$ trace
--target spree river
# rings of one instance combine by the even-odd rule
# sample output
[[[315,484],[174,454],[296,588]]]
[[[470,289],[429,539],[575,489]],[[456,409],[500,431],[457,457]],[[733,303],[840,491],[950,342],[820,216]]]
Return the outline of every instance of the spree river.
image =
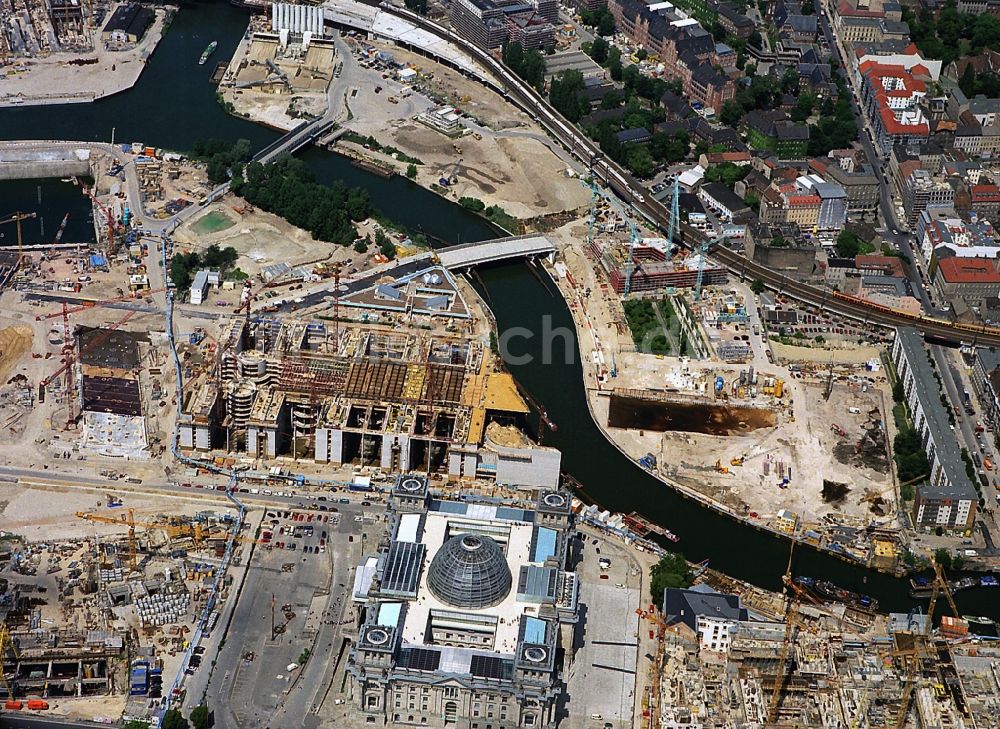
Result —
[[[111,141],[140,143],[186,151],[199,138],[248,139],[258,148],[275,139],[278,133],[224,112],[209,81],[215,63],[197,66],[198,56],[212,39],[220,44],[212,61],[229,59],[247,27],[247,14],[223,2],[204,2],[180,10],[135,88],[91,104],[0,109],[0,139],[50,139]],[[790,543],[717,514],[684,499],[628,459],[607,441],[590,418],[583,387],[583,376],[575,341],[567,341],[570,357],[556,356],[551,364],[541,364],[541,337],[515,339],[512,354],[532,354],[529,364],[509,365],[515,377],[545,406],[558,431],[547,434],[546,443],[562,450],[564,470],[576,478],[591,498],[610,510],[626,513],[637,510],[679,535],[678,549],[691,560],[710,558],[713,567],[771,590],[780,588]],[[496,233],[482,219],[400,177],[387,180],[355,168],[342,158],[313,148],[302,155],[322,182],[338,179],[367,189],[375,206],[412,231],[420,230],[451,243],[495,237]],[[561,297],[521,263],[483,269],[478,283],[494,313],[501,331],[523,326],[534,332],[557,327],[574,328],[570,313]],[[796,550],[794,573],[826,578],[844,587],[875,596],[884,610],[906,611],[915,606],[905,582],[848,563],[805,547]],[[27,181],[0,185],[0,200],[5,201],[0,217],[15,209],[31,210],[40,184],[46,201],[44,231],[32,228],[31,242],[50,241],[65,211],[83,220],[90,213],[83,196],[71,197],[59,181]],[[956,596],[962,613],[1000,617],[1000,590],[977,589]],[[64,238],[71,243],[88,231],[76,228]]]

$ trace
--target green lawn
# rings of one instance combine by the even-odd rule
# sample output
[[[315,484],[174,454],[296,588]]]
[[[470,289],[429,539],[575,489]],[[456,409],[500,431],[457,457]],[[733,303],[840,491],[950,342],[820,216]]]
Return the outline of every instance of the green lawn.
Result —
[[[193,231],[197,234],[202,235],[206,235],[216,233],[227,229],[234,226],[236,223],[223,213],[216,211],[209,213],[197,221],[192,227]]]

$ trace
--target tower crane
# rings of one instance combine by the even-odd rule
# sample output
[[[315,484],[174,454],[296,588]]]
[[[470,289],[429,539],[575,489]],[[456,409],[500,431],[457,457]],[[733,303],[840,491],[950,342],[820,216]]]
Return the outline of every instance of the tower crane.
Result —
[[[8,662],[16,663],[19,660],[20,656],[9,629],[5,622],[0,622],[0,683],[4,688],[6,692],[6,698],[12,701],[15,697],[13,686],[6,673],[3,669],[3,665]],[[12,678],[16,679],[16,674]],[[9,658],[14,660],[9,661]]]
[[[85,195],[106,215],[107,223],[108,246],[107,253],[109,258],[114,254],[115,246],[114,236],[115,232],[120,226],[110,208],[98,200],[92,189],[83,185],[82,189]]]
[[[64,362],[58,370],[38,383],[38,399],[40,403],[44,402],[46,389],[52,382],[65,372],[69,372],[67,400],[67,426],[74,421],[73,414],[72,369],[75,364],[76,357],[72,344],[72,333],[68,331],[64,333],[67,343]],[[137,313],[135,310],[127,312],[125,316],[113,324],[97,333],[85,346],[81,347],[79,354],[81,355],[90,350],[105,340],[115,330],[121,326]],[[68,329],[68,322],[65,327]]]
[[[906,722],[913,694],[917,687],[919,666],[928,649],[926,635],[914,636],[914,643],[912,648],[896,653],[903,656],[906,673],[904,691],[901,700],[899,712],[895,725],[896,729],[904,729]],[[926,615],[929,627],[933,625],[933,618],[939,595],[943,592],[954,615],[961,617],[952,593],[944,574],[943,568],[931,554],[930,559],[935,574],[932,583],[932,591]],[[937,659],[932,654],[931,659]]]
[[[784,637],[777,666],[773,692],[769,703],[766,721],[767,726],[773,726],[777,721],[780,706],[781,698],[791,667],[788,662],[793,630],[798,626],[798,614],[801,600],[805,598],[811,602],[815,601],[809,593],[792,580],[792,560],[796,541],[792,540],[787,567],[782,579],[784,593],[786,598],[784,620],[786,625]]]
[[[89,309],[107,306],[117,303],[142,299],[167,290],[165,286],[157,289],[146,289],[113,298],[93,301],[85,301],[78,305],[43,314],[36,316],[36,321],[42,321],[62,316],[65,314],[72,314]]]
[[[116,517],[111,516],[107,516],[84,512],[76,512],[77,517],[91,522],[118,525],[126,524],[129,528],[128,536],[129,554],[129,566],[131,572],[135,572],[137,568],[137,554],[135,530],[136,525],[133,508],[129,508],[126,513]]]
[[[591,175],[591,186],[592,196],[600,195],[612,206],[621,217],[629,229],[629,240],[628,255],[626,263],[626,277],[624,294],[628,295],[631,291],[631,283],[635,265],[635,248],[642,239],[637,226],[628,212],[616,196],[599,187],[595,177]],[[596,214],[596,204],[593,208]],[[590,224],[592,230],[593,222]]]
[[[10,223],[16,223],[18,254],[17,264],[19,268],[23,259],[23,243],[21,221],[37,218],[37,213],[33,212],[29,213],[15,212],[12,216],[4,220],[0,220],[0,225]]]

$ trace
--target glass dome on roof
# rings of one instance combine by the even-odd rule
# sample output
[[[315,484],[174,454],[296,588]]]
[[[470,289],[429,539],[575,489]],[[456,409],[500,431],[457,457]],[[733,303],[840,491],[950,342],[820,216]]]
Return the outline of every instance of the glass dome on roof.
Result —
[[[511,589],[512,577],[503,552],[497,542],[486,536],[467,534],[453,537],[444,543],[432,560],[428,573],[427,584],[432,593],[441,601],[455,607],[476,609],[493,606],[503,601]]]

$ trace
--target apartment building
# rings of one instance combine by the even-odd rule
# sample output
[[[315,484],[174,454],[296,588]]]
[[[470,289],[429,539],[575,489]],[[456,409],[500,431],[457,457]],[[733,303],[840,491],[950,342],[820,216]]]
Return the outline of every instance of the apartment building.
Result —
[[[903,386],[905,397],[914,426],[921,438],[931,471],[928,482],[916,488],[913,516],[918,527],[963,531],[973,528],[978,505],[978,493],[967,475],[954,432],[950,428],[947,410],[941,399],[941,386],[921,334],[911,327],[897,328],[891,352],[897,374]]]

